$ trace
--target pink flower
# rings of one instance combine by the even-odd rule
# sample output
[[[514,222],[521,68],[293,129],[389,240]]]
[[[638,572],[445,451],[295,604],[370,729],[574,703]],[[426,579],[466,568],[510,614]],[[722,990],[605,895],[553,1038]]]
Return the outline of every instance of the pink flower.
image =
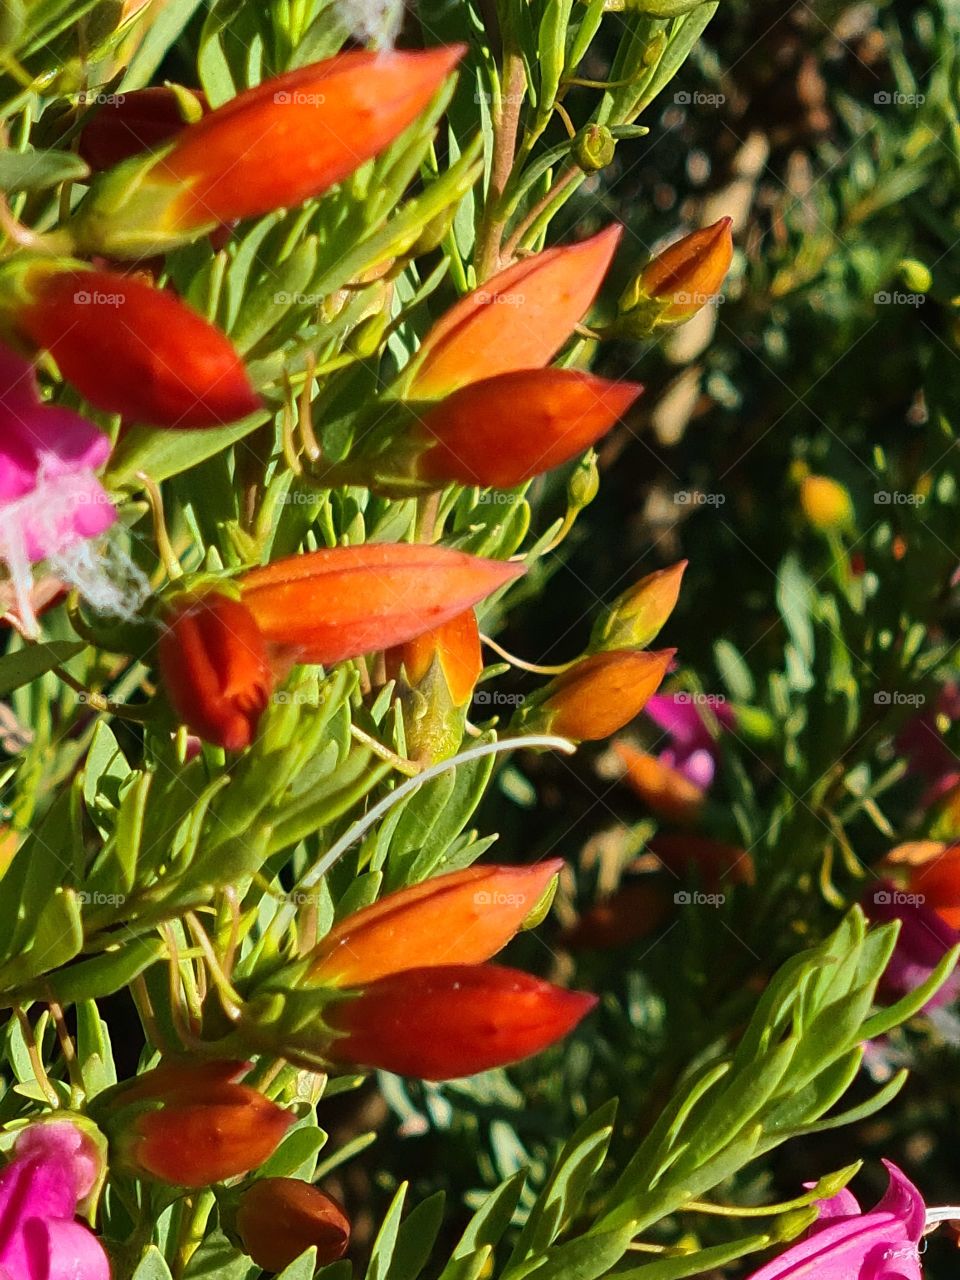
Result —
[[[31,363],[0,345],[0,557],[6,564],[14,586],[21,619],[30,626],[34,620],[30,606],[31,564],[44,559],[62,557],[87,540],[100,535],[117,517],[109,497],[93,473],[108,459],[111,441],[92,424],[70,410],[42,403]]]
[[[922,1280],[918,1247],[928,1219],[924,1202],[919,1192],[894,1164],[883,1161],[889,1177],[888,1189],[879,1203],[869,1212],[863,1212],[853,1194],[845,1190],[819,1204],[820,1218],[801,1241],[793,1245],[777,1258],[752,1274],[748,1280]]]
[[[735,722],[733,710],[722,698],[706,697],[689,693],[654,695],[647,701],[644,711],[668,736],[670,745],[657,756],[661,763],[681,774],[690,782],[705,792],[713,782],[718,755],[717,743],[707,726],[700,704],[707,703],[722,728],[728,730],[733,728]]]
[[[13,1158],[0,1173],[0,1276],[5,1280],[109,1280],[110,1268],[106,1253],[93,1233],[75,1218],[79,1203],[93,1190],[98,1174],[98,1157],[93,1144],[73,1123],[57,1121],[32,1125],[23,1131],[16,1142]]]

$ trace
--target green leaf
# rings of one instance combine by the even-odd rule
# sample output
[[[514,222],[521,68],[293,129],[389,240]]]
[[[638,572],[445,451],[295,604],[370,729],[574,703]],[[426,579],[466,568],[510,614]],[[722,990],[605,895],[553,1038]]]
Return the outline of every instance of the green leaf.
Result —
[[[22,152],[0,151],[0,190],[7,193],[23,191],[37,191],[56,186],[64,182],[82,180],[89,175],[89,167],[78,155],[67,151],[47,151],[28,149]]]
[[[403,1222],[398,1233],[389,1272],[389,1280],[416,1280],[429,1258],[442,1224],[445,1196],[443,1191],[439,1191],[415,1207]]]
[[[57,641],[45,643],[32,644],[0,658],[0,697],[4,697],[14,690],[28,683],[79,654],[87,647],[84,643],[73,641]]]
[[[616,1272],[616,1280],[682,1280],[686,1277],[705,1275],[747,1254],[767,1248],[771,1242],[770,1235],[758,1234],[724,1244],[710,1247],[688,1254],[660,1259],[637,1267]]]
[[[107,996],[125,987],[149,966],[162,958],[166,949],[160,938],[146,937],[126,942],[103,954],[77,963],[58,972],[45,976],[40,982],[27,984],[12,994],[16,1000],[53,998],[64,1004]]]
[[[115,448],[103,479],[106,486],[113,490],[137,490],[140,486],[136,473],[143,472],[159,483],[195,466],[239,441],[270,420],[270,413],[259,411],[233,424],[201,430],[177,430],[135,426],[129,430]]]
[[[158,1248],[151,1244],[147,1248],[133,1273],[132,1280],[172,1280],[172,1274],[163,1256]]]

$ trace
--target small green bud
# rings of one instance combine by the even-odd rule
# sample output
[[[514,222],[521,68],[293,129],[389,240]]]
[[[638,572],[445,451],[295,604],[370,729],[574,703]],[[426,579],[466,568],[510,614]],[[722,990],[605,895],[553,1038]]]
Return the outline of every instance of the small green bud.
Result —
[[[573,156],[580,168],[586,173],[598,172],[608,166],[614,158],[616,142],[611,132],[605,125],[590,124],[579,132],[574,141]]]
[[[771,1224],[769,1228],[769,1234],[771,1242],[790,1242],[818,1220],[819,1211],[816,1205],[812,1205],[806,1208],[792,1210],[778,1216]]]
[[[599,490],[599,477],[596,452],[591,449],[580,461],[570,476],[567,488],[567,503],[570,511],[579,512],[593,502]]]
[[[920,260],[912,258],[904,258],[899,262],[898,266],[904,285],[912,292],[923,294],[928,293],[933,283],[933,277],[930,268]]]

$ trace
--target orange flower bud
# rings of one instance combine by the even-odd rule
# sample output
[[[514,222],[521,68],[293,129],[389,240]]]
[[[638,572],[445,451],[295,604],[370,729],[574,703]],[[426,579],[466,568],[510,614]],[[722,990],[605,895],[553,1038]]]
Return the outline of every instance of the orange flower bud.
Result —
[[[401,646],[388,650],[386,654],[386,671],[389,679],[397,679],[403,671],[409,684],[414,687],[420,686],[427,678],[435,661],[439,663],[454,706],[460,707],[468,702],[483,668],[478,626],[475,612],[470,609],[437,627],[418,636]]]
[[[695,822],[700,815],[705,801],[705,794],[702,789],[688,779],[683,774],[660,761],[657,757],[639,750],[624,742],[617,742],[615,748],[625,766],[625,780],[641,799],[657,816],[683,823]]]
[[[238,601],[217,592],[184,599],[170,612],[158,648],[159,666],[165,688],[179,719],[201,738],[230,750],[239,750],[250,745],[274,685],[263,639],[250,611]]]
[[[342,1207],[331,1197],[310,1183],[298,1179],[274,1177],[256,1180],[240,1196],[236,1226],[245,1251],[260,1268],[279,1273],[312,1246],[317,1249],[316,1266],[323,1267],[343,1257],[350,1243],[351,1224]]]
[[[512,938],[541,901],[563,864],[562,859],[550,859],[532,866],[476,866],[430,879],[391,894],[345,919],[323,939],[313,954],[309,977],[315,981],[345,985],[363,985],[391,974],[426,966],[477,964],[490,958]]]
[[[591,649],[606,650],[627,647],[643,648],[655,638],[671,614],[678,600],[681,581],[688,562],[684,560],[646,576],[620,596],[594,626],[591,642]]]
[[[534,726],[576,741],[590,741],[606,738],[621,728],[637,715],[662,682],[676,651],[671,649],[654,652],[621,649],[595,654],[582,659],[548,685],[543,699],[527,714],[521,713],[521,726],[529,732]]]
[[[576,244],[551,248],[529,257],[500,272],[460,300],[431,328],[402,381],[404,395],[410,399],[438,399],[465,385],[505,373],[542,368],[548,364],[589,309],[610,264],[623,230],[613,225],[592,238]]]
[[[337,1003],[326,1014],[328,1025],[342,1033],[326,1052],[334,1062],[377,1068],[426,1080],[448,1080],[516,1062],[537,1053],[568,1034],[597,1003],[595,995],[567,991],[519,971],[488,965],[454,965],[409,970],[379,979],[356,996]]]
[[[608,899],[595,905],[582,914],[574,926],[564,933],[562,943],[571,950],[590,949],[608,950],[625,946],[651,935],[669,915],[670,901],[663,888],[645,883],[630,883],[624,885]]]
[[[29,268],[25,281],[28,298],[14,306],[13,323],[20,336],[51,353],[65,380],[73,385],[92,405],[130,420],[165,427],[207,427],[236,420],[256,411],[261,403],[252,387],[242,361],[227,337],[169,291],[153,288],[142,280],[98,270],[58,270],[42,266]]]
[[[622,296],[619,305],[620,317],[616,327],[627,336],[645,337],[659,326],[683,323],[716,297],[731,264],[733,251],[731,218],[725,216],[713,224],[683,237],[655,257]]]
[[[273,1154],[295,1117],[251,1087],[231,1082],[245,1064],[231,1062],[205,1064],[175,1063],[150,1072],[118,1091],[109,1104],[111,1113],[106,1124],[122,1165],[139,1176],[146,1175],[184,1187],[204,1187],[253,1170]]]
[[[160,149],[189,125],[184,112],[185,106],[193,98],[198,116],[207,109],[206,96],[199,90],[177,90],[169,85],[150,87],[117,95],[98,109],[89,123],[85,125],[78,139],[78,152],[94,172],[108,169],[133,156]]]
[[[407,753],[413,759],[430,764],[454,754],[462,742],[468,704],[483,666],[476,615],[472,609],[404,644],[385,653],[387,678],[399,681],[397,688],[402,709]]]
[[[400,644],[448,620],[523,573],[522,566],[476,557],[440,546],[416,544],[367,544],[353,547],[338,547],[290,557],[245,574],[239,581],[243,600],[269,644],[294,652],[300,661],[328,664]]]
[[[504,488],[518,485],[565,462],[586,450],[611,428],[642,392],[640,384],[605,380],[586,373],[551,368],[507,373],[472,383],[453,393],[423,415],[420,432],[436,441],[418,458],[418,478],[441,485],[454,481],[464,484]]]
[[[297,205],[328,190],[390,144],[425,109],[463,53],[463,45],[415,52],[371,52],[354,50],[280,75],[240,94],[179,133],[158,159],[135,158],[102,177],[82,206],[71,229],[82,252],[136,258],[163,251],[213,229],[217,224]]]

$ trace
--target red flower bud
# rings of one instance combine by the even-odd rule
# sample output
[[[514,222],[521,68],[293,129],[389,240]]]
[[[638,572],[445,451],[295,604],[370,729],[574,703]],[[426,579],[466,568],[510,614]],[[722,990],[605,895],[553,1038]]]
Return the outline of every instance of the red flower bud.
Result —
[[[99,108],[89,123],[85,125],[78,139],[78,152],[94,172],[108,169],[133,156],[161,148],[189,125],[184,113],[184,97],[170,86],[154,86],[115,96]],[[207,110],[206,96],[199,90],[189,90],[200,112]]]
[[[615,748],[625,766],[624,779],[632,789],[657,816],[683,823],[694,823],[699,817],[705,801],[705,792],[678,770],[666,765],[657,758],[624,742],[617,742]]]
[[[429,331],[403,380],[404,395],[411,399],[437,399],[469,383],[510,372],[546,367],[588,310],[595,297],[618,244],[623,228],[613,225],[592,238],[576,244],[555,247],[528,257],[494,276],[454,305]]]
[[[550,732],[579,741],[597,740],[608,737],[635,717],[660,685],[677,650],[669,649],[660,651],[614,650],[593,655],[583,659],[550,683],[544,699],[523,722],[525,729],[541,723]]]
[[[935,841],[925,841],[899,846],[889,854],[884,864],[894,872],[905,890],[918,896],[924,905],[935,912],[951,928],[960,930],[960,844]]]
[[[339,1002],[326,1013],[329,1026],[345,1034],[333,1041],[326,1053],[336,1062],[360,1065],[429,1080],[451,1079],[506,1065],[536,1054],[569,1033],[597,1003],[594,995],[564,990],[522,972],[490,965],[460,965],[415,969],[381,978],[352,998]]]
[[[531,867],[476,866],[430,879],[391,894],[343,920],[323,939],[314,953],[310,973],[312,980],[346,985],[364,985],[391,974],[426,966],[477,964],[490,958],[512,938],[543,898],[549,884],[563,866],[562,859],[550,859]]]
[[[381,52],[351,51],[268,80],[240,94],[177,134],[170,146],[153,164],[138,158],[103,176],[91,191],[71,229],[82,252],[118,257],[139,257],[164,250],[235,219],[256,216],[318,196],[388,146],[425,109],[463,53],[463,45],[415,52]]]
[[[549,368],[508,373],[469,384],[427,411],[421,421],[421,433],[437,441],[418,458],[418,478],[441,485],[454,481],[464,484],[503,488],[518,485],[565,462],[586,450],[611,428],[643,390],[638,384],[605,380],[586,373]]]
[[[260,1268],[279,1273],[308,1249],[315,1246],[317,1267],[322,1267],[343,1257],[349,1245],[351,1224],[342,1207],[331,1197],[309,1183],[297,1178],[260,1178],[241,1194],[236,1220],[236,1226],[245,1251]]]
[[[295,1118],[251,1087],[230,1082],[243,1063],[165,1065],[133,1082],[130,1088],[122,1088],[111,1105],[114,1113],[108,1122],[122,1164],[131,1171],[185,1187],[203,1187],[253,1170],[271,1156]]]
[[[387,679],[398,679],[402,671],[411,687],[417,687],[426,680],[435,661],[439,663],[454,706],[460,707],[468,702],[483,668],[478,626],[475,612],[470,609],[436,628],[430,630],[400,646],[388,650],[385,656]]]
[[[328,664],[400,644],[452,618],[524,572],[520,565],[479,558],[440,546],[403,543],[338,547],[290,557],[247,573],[239,580],[243,599],[268,643],[294,653],[300,661]]]
[[[140,280],[103,271],[57,270],[39,267],[30,270],[25,281],[29,298],[15,309],[14,323],[20,335],[51,352],[65,380],[71,383],[92,405],[130,420],[165,427],[204,427],[233,421],[256,411],[260,404],[240,358],[227,337],[169,291],[156,289]]]
[[[273,687],[273,678],[262,636],[250,611],[240,602],[215,591],[181,601],[169,615],[158,648],[160,672],[171,703],[182,722],[203,739],[232,751],[250,746]]]

